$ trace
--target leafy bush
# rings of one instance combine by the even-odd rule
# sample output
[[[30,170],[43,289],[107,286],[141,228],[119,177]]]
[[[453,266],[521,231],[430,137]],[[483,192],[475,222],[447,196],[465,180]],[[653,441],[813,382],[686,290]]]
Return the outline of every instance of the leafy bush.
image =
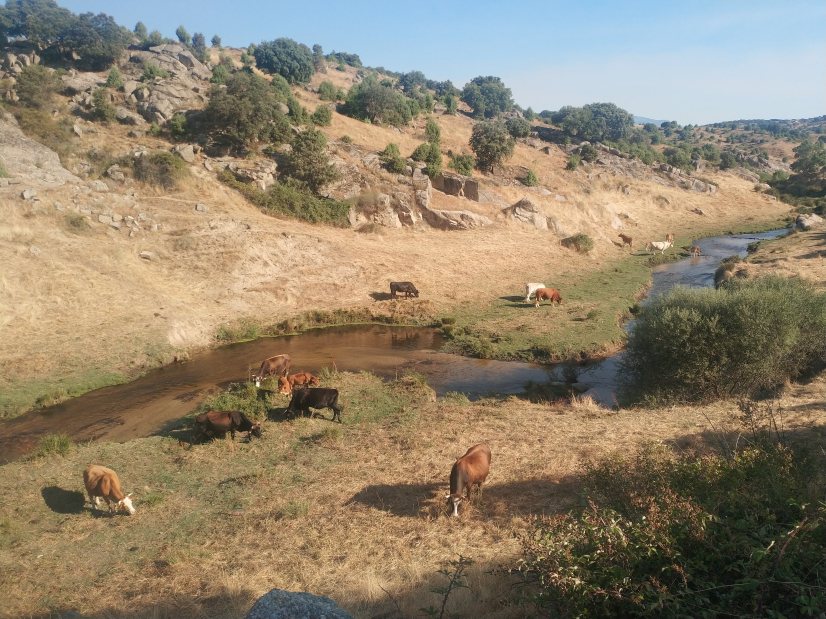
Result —
[[[522,179],[522,183],[527,186],[532,187],[536,186],[540,183],[534,171],[529,169],[524,179]]]
[[[435,143],[440,143],[441,131],[439,126],[432,118],[428,118],[426,122],[425,131],[427,142],[432,144]]]
[[[425,162],[429,154],[432,146],[428,143],[423,143],[416,148],[411,155],[411,157],[414,161]]]
[[[345,134],[340,139],[341,142],[347,144],[352,144],[353,140],[350,136]]]
[[[206,43],[205,36],[201,33],[195,32],[192,37],[191,50],[193,54],[199,61],[203,62],[207,60],[206,47]]]
[[[585,144],[580,147],[579,152],[581,159],[585,161],[590,163],[594,162],[598,159],[599,155],[599,151],[596,147],[591,144]]]
[[[167,127],[171,136],[177,140],[182,140],[186,138],[189,132],[188,129],[188,123],[186,115],[182,113],[175,113],[167,124]]]
[[[347,227],[349,223],[348,216],[350,204],[316,196],[303,187],[284,183],[275,183],[264,192],[257,187],[236,180],[230,171],[225,170],[218,174],[219,180],[241,192],[244,196],[254,204],[265,211],[274,214],[285,215],[314,223],[325,223],[339,227]]]
[[[398,146],[394,143],[389,143],[385,149],[379,154],[381,160],[387,170],[393,173],[399,174],[404,173],[406,166],[406,161],[401,156]]]
[[[493,167],[501,163],[512,155],[515,145],[515,141],[503,123],[495,121],[484,121],[474,125],[469,143],[476,156],[477,166],[484,171],[492,171]]]
[[[22,131],[27,135],[35,138],[44,145],[57,152],[65,166],[67,157],[72,151],[76,143],[76,137],[73,131],[73,124],[70,118],[64,117],[55,118],[45,109],[17,107],[12,110]]]
[[[513,108],[513,103],[511,90],[507,88],[499,77],[491,76],[479,76],[471,80],[462,91],[461,100],[471,107],[475,118],[492,118]]]
[[[565,238],[561,240],[561,245],[566,248],[575,249],[578,253],[582,253],[584,254],[590,252],[593,248],[594,244],[592,238],[583,233],[578,233],[578,234]]]
[[[746,395],[776,387],[826,361],[826,295],[819,294],[802,281],[773,277],[754,280],[733,280],[725,289],[715,290],[676,289],[644,306],[630,335],[624,364],[628,393],[633,396],[668,401],[704,401],[736,395]]]
[[[337,52],[334,51],[326,56],[326,59],[337,64],[348,65],[357,68],[364,66],[357,53]]]
[[[110,100],[109,92],[104,88],[96,88],[93,94],[93,107],[92,116],[97,120],[107,123],[111,122],[115,119],[116,111]]]
[[[221,37],[217,34],[215,34],[211,39],[211,46],[214,48],[219,48],[221,47],[222,41]]]
[[[309,129],[295,136],[292,145],[292,149],[286,157],[280,171],[285,176],[304,183],[312,192],[316,193],[325,185],[337,179],[339,175],[331,163],[326,150],[327,140],[323,133],[315,129]]]
[[[191,38],[189,33],[183,25],[179,25],[175,32],[176,36],[181,44],[186,46],[190,45]]]
[[[411,110],[411,100],[407,98],[400,92],[391,87],[381,84],[373,76],[369,76],[361,82],[353,86],[349,91],[345,102],[341,108],[342,113],[361,120],[368,120],[373,123],[381,124],[385,123],[396,126],[403,126],[410,122],[414,114]]]
[[[321,100],[326,101],[336,101],[344,98],[340,89],[336,88],[333,83],[328,80],[323,80],[319,86],[318,93]]]
[[[258,397],[258,391],[253,382],[232,383],[228,388],[217,395],[209,398],[197,407],[196,415],[210,410],[235,410],[240,411],[255,420],[265,419],[267,415],[267,401]]]
[[[577,169],[581,161],[580,155],[576,154],[571,154],[568,159],[566,165],[566,169],[572,171]]]
[[[525,138],[529,136],[531,131],[531,123],[520,117],[512,117],[505,120],[505,124],[508,131],[513,138]]]
[[[16,90],[20,103],[26,106],[39,109],[46,107],[50,104],[53,96],[61,88],[61,81],[55,72],[41,65],[30,65],[25,67],[17,79]]]
[[[325,105],[319,105],[311,117],[313,123],[318,126],[328,126],[331,124],[332,116],[332,112],[329,106]]]
[[[826,506],[816,500],[823,495],[823,469],[812,471],[812,462],[805,455],[759,437],[757,443],[724,456],[673,455],[664,448],[649,447],[632,456],[613,455],[589,467],[584,479],[586,506],[580,513],[538,519],[534,531],[523,538],[524,558],[519,569],[539,581],[540,601],[549,616],[685,617],[690,616],[746,616],[753,617],[814,616],[826,603],[826,575],[817,567],[826,552]]]
[[[453,168],[458,173],[464,176],[471,176],[476,163],[475,158],[469,154],[450,154],[450,160],[449,167]]]
[[[181,181],[189,176],[189,169],[183,160],[175,154],[164,151],[157,151],[150,154],[146,154],[136,159],[133,164],[134,175],[138,180],[170,190],[177,188]]]
[[[308,82],[315,71],[312,52],[306,45],[300,44],[289,38],[280,38],[273,41],[263,42],[256,46],[253,54],[258,68],[264,71],[281,75],[291,84]]]
[[[144,66],[140,81],[145,82],[154,81],[155,78],[167,78],[170,76],[169,72],[164,69],[160,68],[160,66],[152,62],[147,62]]]
[[[567,136],[581,140],[594,141],[619,140],[627,136],[634,124],[632,114],[612,103],[594,103],[580,107],[566,106],[551,115],[551,121],[560,127]]]
[[[224,84],[230,75],[230,70],[222,63],[215,66],[212,71],[212,76],[209,81],[214,84]]]
[[[122,75],[117,67],[112,67],[107,75],[107,79],[104,86],[111,88],[116,89],[122,88],[124,84],[123,80]]]

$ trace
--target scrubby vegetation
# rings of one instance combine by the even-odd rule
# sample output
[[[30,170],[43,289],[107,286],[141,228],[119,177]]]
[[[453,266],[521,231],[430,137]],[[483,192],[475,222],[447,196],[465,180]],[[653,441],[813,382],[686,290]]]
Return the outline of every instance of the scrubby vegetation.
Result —
[[[280,38],[273,41],[263,42],[257,45],[253,53],[257,67],[264,71],[281,75],[291,84],[308,82],[312,76],[315,70],[312,52],[307,46],[288,38]]]
[[[738,280],[722,290],[699,290],[677,289],[644,305],[629,339],[625,363],[629,396],[659,401],[706,401],[718,398],[752,394],[775,388],[826,362],[826,297],[801,281],[768,276],[754,281]]]
[[[398,145],[394,143],[389,143],[385,149],[379,154],[381,160],[386,169],[391,172],[396,174],[400,174],[404,172],[407,164],[404,158],[401,157],[400,151]]]
[[[538,519],[534,531],[523,538],[525,557],[519,569],[541,586],[540,603],[553,616],[590,616],[657,617],[720,616],[787,617],[815,616],[826,604],[826,576],[821,568],[826,551],[826,505],[821,501],[825,487],[823,455],[810,452],[806,444],[787,445],[777,433],[777,411],[745,402],[742,407],[746,424],[740,445],[733,443],[720,454],[702,456],[690,453],[676,455],[666,448],[652,446],[635,455],[615,455],[599,460],[586,470],[584,482],[586,508],[568,515]]]
[[[473,170],[476,165],[476,160],[472,155],[463,153],[457,154],[450,153],[450,160],[449,167],[453,168],[458,173],[465,176],[471,176]]]
[[[325,135],[316,129],[307,129],[293,138],[291,151],[284,159],[281,172],[284,176],[304,184],[312,193],[317,193],[325,185],[337,179],[339,175],[335,168],[330,162],[326,149],[327,140]]]
[[[492,171],[495,166],[500,164],[512,155],[515,147],[515,141],[501,121],[486,121],[476,123],[473,128],[469,144],[475,154],[477,166],[483,171]]]
[[[507,88],[499,77],[491,76],[479,76],[471,80],[463,89],[461,95],[461,100],[471,107],[474,117],[480,119],[486,118],[491,119],[513,108],[513,102],[511,90]]]
[[[388,124],[398,126],[406,125],[414,116],[413,101],[397,90],[380,82],[373,76],[369,76],[361,82],[354,85],[349,91],[345,102],[341,107],[341,112],[349,116],[379,124]]]
[[[580,253],[589,253],[593,248],[594,244],[592,238],[586,234],[582,233],[577,234],[563,239],[560,242],[563,246],[575,250]]]
[[[181,158],[172,153],[164,151],[158,151],[141,156],[134,160],[133,167],[135,179],[170,190],[177,188],[182,180],[189,176],[189,168]]]

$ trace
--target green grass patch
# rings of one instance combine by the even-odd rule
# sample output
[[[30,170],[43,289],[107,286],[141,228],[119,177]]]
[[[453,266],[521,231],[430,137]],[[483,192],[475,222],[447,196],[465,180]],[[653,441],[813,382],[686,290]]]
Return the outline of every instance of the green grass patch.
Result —
[[[78,396],[98,388],[122,383],[127,379],[123,374],[93,369],[84,372],[60,378],[42,378],[33,380],[10,383],[0,382],[0,419],[9,419],[20,415],[32,409],[42,408],[59,403],[67,399]]]
[[[0,178],[7,178],[10,176],[5,166],[4,162],[0,159]]]
[[[42,457],[52,455],[66,456],[71,451],[73,444],[72,439],[67,435],[60,432],[55,434],[47,434],[40,439],[37,449],[34,453],[32,457]]]

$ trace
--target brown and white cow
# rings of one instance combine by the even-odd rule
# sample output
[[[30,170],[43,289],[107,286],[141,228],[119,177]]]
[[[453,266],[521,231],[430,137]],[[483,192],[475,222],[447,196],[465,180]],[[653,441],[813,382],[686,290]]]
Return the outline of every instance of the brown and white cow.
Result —
[[[279,393],[283,395],[290,395],[296,387],[317,386],[320,384],[317,376],[307,372],[300,372],[280,377],[278,383],[279,389]]]
[[[100,509],[99,502],[101,497],[105,500],[111,512],[114,504],[117,510],[133,515],[136,511],[132,504],[131,493],[124,496],[118,476],[113,470],[101,465],[91,464],[83,472],[84,484],[90,500],[95,509]]]
[[[530,300],[531,295],[532,295],[539,289],[547,287],[544,283],[534,282],[529,282],[525,284],[525,301],[527,304]]]
[[[554,303],[561,304],[562,301],[561,296],[558,290],[554,288],[541,288],[536,291],[535,303],[535,307],[539,308],[541,300],[548,300]]]
[[[460,458],[453,465],[450,475],[450,493],[446,496],[448,503],[448,508],[453,508],[452,516],[458,516],[458,504],[466,498],[462,495],[467,494],[467,500],[470,501],[472,487],[476,485],[481,493],[481,485],[486,479],[489,473],[491,457],[491,450],[486,444],[480,443],[472,447]]]
[[[255,383],[256,387],[260,387],[261,381],[270,376],[286,376],[291,366],[291,357],[287,354],[281,354],[265,359],[262,363],[257,373],[252,376]]]
[[[672,244],[673,244],[674,240],[674,234],[670,232],[666,234],[665,239],[668,242]]]

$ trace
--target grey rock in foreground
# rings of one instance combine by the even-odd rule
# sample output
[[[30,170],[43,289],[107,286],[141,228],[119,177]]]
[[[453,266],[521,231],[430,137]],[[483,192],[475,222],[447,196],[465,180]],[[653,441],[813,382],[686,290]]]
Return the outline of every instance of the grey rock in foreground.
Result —
[[[279,589],[273,589],[257,601],[246,616],[247,619],[352,619],[351,615],[339,607],[334,601],[329,598],[304,592],[291,592]]]

